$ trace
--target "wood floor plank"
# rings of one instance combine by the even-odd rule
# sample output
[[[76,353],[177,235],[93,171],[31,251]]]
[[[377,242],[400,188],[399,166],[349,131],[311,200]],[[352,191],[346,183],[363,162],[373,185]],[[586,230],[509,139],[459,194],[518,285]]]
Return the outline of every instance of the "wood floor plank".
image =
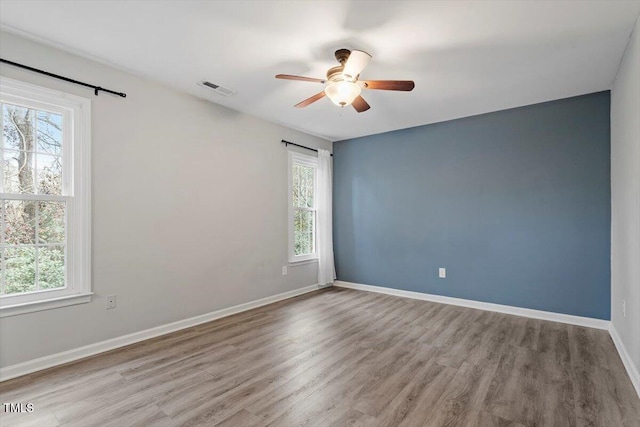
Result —
[[[401,427],[414,427],[423,426],[430,419],[438,401],[452,380],[457,370],[447,367],[442,367],[436,364],[432,370],[428,372],[427,382],[420,390],[416,398],[416,402],[413,410],[409,411],[399,425]],[[383,416],[382,421],[386,421]]]
[[[433,362],[426,364],[415,372],[413,381],[406,384],[402,390],[393,396],[389,396],[393,399],[376,418],[376,425],[381,427],[385,426],[392,427],[403,424],[410,425],[412,421],[417,425],[422,425],[425,419],[420,416],[425,406],[425,395],[430,394],[434,401],[446,387],[445,381],[437,378],[441,377],[444,378],[443,371],[450,370],[453,377],[453,370]],[[440,386],[440,393],[434,393],[433,390],[439,387]]]
[[[403,346],[408,347],[411,351],[409,359],[397,359],[397,361],[386,362],[387,365],[392,367],[392,371],[381,377],[379,381],[362,390],[358,397],[355,400],[353,407],[362,413],[370,415],[377,418],[403,389],[414,379],[415,374],[425,368],[433,357],[437,354],[438,348],[422,344],[414,348],[403,343]]]
[[[363,357],[367,354],[362,352],[352,344],[343,348],[344,354],[333,354],[333,359],[325,361],[313,356],[313,351],[307,351],[281,364],[277,368],[266,370],[249,381],[244,381],[226,393],[215,398],[203,400],[199,398],[194,402],[193,400],[183,407],[181,411],[172,413],[173,409],[167,406],[161,406],[175,419],[180,421],[182,425],[190,425],[215,424],[241,409],[245,409],[250,403],[268,394],[277,393],[279,388],[289,383],[288,379],[297,374],[304,374],[317,363],[327,363],[335,364],[351,357]],[[326,365],[322,369],[326,371]]]
[[[321,370],[315,369],[305,372],[286,383],[282,387],[278,392],[263,396],[257,399],[246,407],[250,412],[262,418],[265,424],[273,421],[286,412],[301,401],[305,400],[314,393],[324,387],[334,379],[339,377],[343,380],[349,378],[357,372],[357,370],[352,369],[368,357],[371,351],[366,349],[356,351],[336,362],[331,363],[329,368],[324,366]]]
[[[510,420],[505,419],[483,411],[471,410],[466,415],[465,419],[458,425],[461,427],[524,427],[524,425]]]
[[[59,367],[0,383],[1,402],[34,403],[36,413],[0,413],[1,426],[71,427],[188,426],[402,426],[522,427],[559,426],[640,427],[640,402],[608,332],[504,314],[340,288],[311,293],[162,336]]]
[[[576,422],[573,406],[574,399],[570,373],[563,368],[550,363],[545,363],[545,359],[539,353],[517,346],[510,346],[510,348],[502,357],[488,391],[485,400],[485,410],[500,417],[527,425],[540,425],[575,426]]]
[[[456,339],[448,343],[445,347],[447,351],[441,351],[437,363],[458,369],[465,361],[469,361],[474,354],[482,348],[480,345],[483,337],[486,333],[487,329],[486,325],[479,322],[475,322],[470,325],[465,325],[465,329],[466,333],[458,335]]]
[[[262,422],[260,418],[255,416],[249,412],[244,409],[242,409],[226,419],[216,424],[215,423],[215,427],[236,427],[240,426],[245,427],[258,427],[262,425]]]
[[[493,377],[499,365],[495,364],[488,364],[478,365],[470,364],[465,362],[457,371],[455,376],[444,391],[441,397],[435,405],[435,410],[426,425],[432,426],[451,425],[459,425],[464,421],[468,413],[477,410],[482,409],[485,397],[489,389]]]
[[[45,407],[34,405],[34,412],[28,413],[6,413],[3,408],[0,414],[0,426],[25,427],[57,427],[61,425],[60,423],[52,411]]]
[[[358,369],[341,369],[337,375],[320,376],[320,381],[315,381],[315,385],[311,387],[303,387],[286,399],[280,399],[256,414],[262,417],[265,426],[276,426],[289,425],[293,426],[310,425],[334,412],[341,404],[342,396],[357,387],[357,383],[354,379],[359,371]],[[368,351],[358,359],[358,365],[366,360],[371,353]],[[362,366],[369,366],[366,362]]]
[[[321,427],[327,426],[362,427],[375,426],[379,425],[375,418],[343,405],[339,405],[333,410],[328,412],[324,417],[314,420],[309,424],[311,425]]]

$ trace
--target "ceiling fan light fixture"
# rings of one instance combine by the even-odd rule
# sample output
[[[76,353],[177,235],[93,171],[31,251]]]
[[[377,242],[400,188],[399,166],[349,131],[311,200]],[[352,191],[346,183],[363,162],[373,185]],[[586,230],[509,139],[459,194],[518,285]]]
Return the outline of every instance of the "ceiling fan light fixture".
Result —
[[[359,80],[360,74],[371,59],[371,55],[363,51],[343,49],[338,49],[335,53],[336,60],[341,64],[329,69],[326,74],[326,80],[315,78],[284,74],[274,76],[279,79],[294,80],[326,84],[324,90],[294,105],[295,108],[303,108],[327,96],[336,105],[342,107],[350,105],[359,113],[367,111],[371,108],[364,98],[360,96],[362,88],[370,90],[411,91],[415,85],[413,81],[407,80]]]
[[[343,107],[351,104],[361,93],[361,87],[354,83],[346,81],[337,81],[329,84],[325,89],[325,93],[335,105]]]

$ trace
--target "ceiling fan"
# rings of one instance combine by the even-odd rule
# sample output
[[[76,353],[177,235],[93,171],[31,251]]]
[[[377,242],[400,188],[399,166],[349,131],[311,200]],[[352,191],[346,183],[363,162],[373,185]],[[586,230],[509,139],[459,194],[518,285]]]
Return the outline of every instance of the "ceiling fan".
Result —
[[[303,108],[324,97],[328,96],[334,104],[343,107],[351,104],[358,113],[368,110],[370,106],[360,94],[362,89],[405,91],[411,91],[415,86],[414,81],[402,80],[358,80],[359,75],[371,59],[371,55],[365,52],[357,50],[340,49],[335,52],[335,56],[340,65],[330,68],[327,72],[327,79],[322,79],[283,74],[275,75],[277,79],[295,80],[325,84],[328,83],[324,90],[310,97],[295,105],[296,108]]]

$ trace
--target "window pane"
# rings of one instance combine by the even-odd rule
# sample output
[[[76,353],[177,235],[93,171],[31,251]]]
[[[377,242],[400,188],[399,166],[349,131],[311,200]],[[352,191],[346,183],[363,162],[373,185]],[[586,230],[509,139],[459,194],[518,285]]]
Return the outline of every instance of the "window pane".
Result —
[[[48,289],[61,288],[65,286],[64,252],[64,246],[53,246],[51,247],[38,247],[38,270],[39,282],[38,280],[39,289]]]
[[[38,194],[62,195],[62,161],[61,157],[42,154],[37,154],[37,160]]]
[[[38,203],[38,243],[65,243],[65,202],[46,202],[42,201]]]
[[[295,210],[294,215],[294,255],[301,255],[310,254],[315,252],[314,244],[315,216],[315,212],[311,211]]]
[[[3,103],[3,149],[26,150],[33,150],[33,145],[34,141],[33,134],[33,111],[26,108]]]
[[[303,167],[303,179],[301,183],[301,186],[303,190],[304,198],[304,203],[303,201],[305,207],[313,207],[314,185],[314,169],[311,167]]]
[[[300,198],[301,200],[300,191],[300,172],[301,166],[294,164],[292,170],[292,189],[293,207],[300,207],[301,205]]]
[[[10,244],[31,244],[35,243],[35,202],[31,201],[13,200],[4,200],[4,209],[5,243]]]
[[[293,169],[293,207],[313,207],[314,185],[314,167],[297,164],[293,164]]]
[[[17,160],[15,160],[10,156],[9,156],[7,151],[3,152],[2,164],[3,178],[1,191],[9,193],[19,193],[18,169],[17,164]]]
[[[62,155],[62,115],[48,112],[38,111],[37,114],[37,146],[36,151],[46,153],[57,155]]]
[[[10,193],[34,194],[35,172],[35,168],[34,164],[35,158],[33,152],[21,151],[15,151],[5,150],[3,153],[3,160],[2,164],[4,177],[4,192]]]
[[[27,292],[36,290],[35,279],[35,247],[21,247],[19,248],[5,248],[4,253],[5,279],[5,283],[4,294],[13,294]]]

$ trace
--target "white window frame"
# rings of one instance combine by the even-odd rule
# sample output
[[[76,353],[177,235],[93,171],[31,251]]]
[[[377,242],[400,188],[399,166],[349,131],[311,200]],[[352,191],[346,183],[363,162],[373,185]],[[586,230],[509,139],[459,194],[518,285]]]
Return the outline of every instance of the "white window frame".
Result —
[[[288,151],[288,242],[288,261],[292,264],[304,262],[311,262],[317,260],[318,257],[317,250],[317,172],[318,162],[317,157],[307,155],[296,152]],[[314,207],[309,209],[315,212],[314,231],[314,252],[310,254],[298,255],[294,255],[295,246],[294,239],[295,235],[294,230],[293,184],[293,164],[298,164],[313,167],[314,171]]]
[[[91,101],[85,98],[0,76],[0,102],[63,114],[63,142],[62,146],[63,166],[63,197],[55,196],[5,193],[0,193],[0,198],[18,200],[64,200],[66,204],[66,248],[65,261],[66,265],[65,288],[46,290],[0,297],[0,317],[5,317],[89,302],[91,298],[91,170]]]

